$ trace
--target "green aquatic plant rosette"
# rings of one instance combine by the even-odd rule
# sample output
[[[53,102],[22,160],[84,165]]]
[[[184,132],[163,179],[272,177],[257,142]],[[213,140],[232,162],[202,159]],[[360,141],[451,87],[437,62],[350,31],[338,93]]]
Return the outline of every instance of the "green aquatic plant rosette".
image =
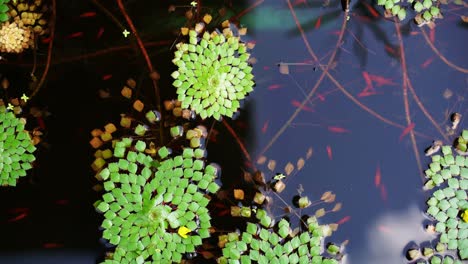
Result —
[[[189,43],[178,43],[173,62],[179,69],[171,74],[174,79],[173,85],[177,88],[178,100],[182,102],[182,108],[189,108],[204,119],[208,117],[213,117],[218,120],[222,116],[232,117],[235,112],[237,112],[240,106],[240,100],[244,99],[246,95],[252,91],[254,85],[252,69],[248,62],[250,54],[247,51],[247,47],[245,43],[240,42],[239,37],[214,32],[210,35],[207,31],[200,37],[195,30],[189,31]]]
[[[6,4],[11,1],[9,0],[0,0],[0,22],[5,22],[9,20],[9,17],[8,12],[10,8],[8,8],[10,7]]]
[[[427,202],[428,207],[427,214],[433,217],[437,222],[435,226],[436,232],[440,233],[439,242],[448,250],[456,251],[461,260],[468,260],[468,203],[467,199],[468,183],[468,157],[461,156],[452,151],[452,146],[442,146],[442,155],[433,155],[430,168],[425,171],[426,176],[428,180],[425,185],[426,189],[433,189],[432,197]]]
[[[167,148],[163,147],[158,150],[159,160],[144,153],[147,144],[142,141],[133,142],[129,137],[115,143],[113,154],[117,161],[109,164],[99,173],[103,180],[105,192],[101,200],[96,203],[97,210],[103,213],[105,218],[102,223],[103,237],[113,245],[117,246],[111,257],[103,262],[108,263],[180,263],[184,254],[194,252],[197,246],[202,245],[202,239],[209,237],[210,217],[207,207],[209,199],[205,194],[217,192],[219,187],[214,181],[218,173],[217,167],[203,164],[204,150],[186,148],[180,156],[170,157],[170,152]]]
[[[278,222],[276,228],[265,228],[254,223],[248,222],[245,231],[240,234],[234,232],[220,237],[220,244],[225,244],[222,250],[223,256],[217,260],[219,264],[237,263],[246,264],[253,263],[266,264],[270,263],[287,264],[335,264],[340,262],[336,259],[324,256],[323,241],[326,231],[324,226],[319,225],[315,217],[310,217],[307,221],[308,229],[292,236],[293,232],[288,221],[284,219]],[[329,255],[335,255],[339,253],[340,249],[338,246],[331,244],[326,248]]]
[[[14,113],[6,110],[5,106],[0,106],[0,184],[3,186],[16,186],[17,180],[21,177],[26,176],[26,171],[32,168],[31,164],[35,159],[33,153],[36,149],[33,143],[28,131],[25,130],[25,120],[16,117]]]

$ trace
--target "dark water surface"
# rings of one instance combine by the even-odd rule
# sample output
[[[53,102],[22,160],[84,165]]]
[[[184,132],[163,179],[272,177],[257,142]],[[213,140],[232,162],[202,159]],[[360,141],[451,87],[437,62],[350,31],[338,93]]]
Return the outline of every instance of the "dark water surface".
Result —
[[[339,1],[331,1],[325,8],[320,1],[292,1],[294,13],[302,26],[307,40],[320,61],[314,61],[307,49],[287,2],[280,0],[253,1],[218,1],[217,8],[232,2],[232,13],[237,14],[251,6],[256,6],[239,18],[240,24],[249,28],[245,40],[257,43],[251,54],[257,60],[254,66],[256,88],[247,99],[238,119],[230,123],[245,143],[254,163],[261,155],[277,163],[272,173],[264,163],[255,165],[269,177],[282,170],[288,162],[295,164],[312,147],[313,153],[299,172],[293,172],[281,197],[290,202],[300,185],[311,200],[319,200],[324,191],[332,191],[343,205],[342,209],[321,218],[324,223],[338,222],[345,217],[350,220],[339,226],[330,240],[339,243],[347,240],[347,263],[355,264],[370,263],[389,264],[404,263],[403,249],[411,241],[420,242],[435,239],[424,231],[426,194],[422,190],[421,174],[409,135],[400,136],[407,125],[404,101],[402,64],[398,52],[400,45],[394,22],[383,18],[382,9],[378,8],[380,16],[375,19],[361,2],[353,1],[342,44],[336,49],[338,36],[345,18]],[[0,189],[0,263],[93,263],[103,256],[104,248],[99,242],[101,217],[91,206],[99,197],[91,188],[96,183],[89,165],[93,160],[91,148],[87,144],[92,129],[117,120],[127,106],[121,100],[99,98],[98,89],[108,89],[117,96],[126,79],[132,77],[138,82],[147,76],[146,68],[131,38],[124,38],[119,27],[90,1],[58,1],[56,41],[51,69],[45,86],[35,99],[37,104],[46,106],[51,115],[47,121],[47,141],[51,148],[39,151],[35,172],[16,187]],[[420,29],[407,18],[401,29],[407,76],[421,103],[444,132],[450,124],[447,114],[458,112],[467,117],[468,78],[466,73],[449,66],[429,46]],[[174,70],[169,49],[175,38],[171,31],[176,30],[183,22],[180,11],[170,15],[166,8],[171,4],[187,5],[188,1],[167,1],[163,4],[155,1],[123,1],[144,42],[153,43],[148,49],[152,60],[162,77],[160,85],[167,99],[174,94],[169,74]],[[466,8],[451,4],[442,7],[445,18],[437,23],[433,45],[450,62],[464,69],[468,67],[466,24],[462,24],[460,15],[467,15]],[[228,183],[240,174],[243,156],[232,136],[218,123],[215,128],[220,131],[216,142],[209,143],[209,159],[223,166],[223,182]],[[424,149],[435,139],[444,139],[420,108],[408,90],[408,115],[415,125],[417,149],[423,170],[429,161],[424,155]],[[329,72],[334,79],[325,76],[309,101],[295,117],[290,118],[316,84],[333,52],[336,56]],[[24,74],[30,70],[31,60],[25,56],[1,65],[1,70]],[[8,211],[18,207],[30,208],[30,214],[23,221],[7,222],[14,216]],[[126,23],[113,1],[101,1],[124,27]],[[365,76],[372,76],[375,94],[359,96],[366,86]],[[308,63],[312,65],[289,65],[289,74],[281,74],[278,67],[279,63]],[[321,204],[301,211],[310,214],[323,207],[331,209],[331,204]],[[80,13],[96,11],[97,17],[80,18]],[[41,45],[39,61],[45,61],[46,45]],[[281,216],[281,202],[275,200],[275,213]],[[76,32],[84,32],[83,37],[72,39],[66,37]],[[381,172],[380,184],[375,183],[376,170]],[[114,75],[108,82],[101,79],[107,73]],[[95,39],[101,27],[105,29],[103,37]],[[444,91],[450,91],[453,95],[444,99]],[[423,27],[425,34],[430,37],[430,28]],[[466,127],[465,118],[458,127]],[[336,83],[347,92],[347,97]],[[165,40],[161,46],[154,43]]]

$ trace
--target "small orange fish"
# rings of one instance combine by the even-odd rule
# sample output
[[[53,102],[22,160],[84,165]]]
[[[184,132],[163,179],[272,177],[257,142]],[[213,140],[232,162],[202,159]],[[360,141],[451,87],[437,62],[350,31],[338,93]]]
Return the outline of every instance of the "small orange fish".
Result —
[[[326,146],[327,154],[329,159],[332,160],[332,150],[330,146],[328,145]]]
[[[268,90],[273,90],[281,88],[282,86],[278,84],[274,84],[269,86],[268,85]]]
[[[432,63],[433,59],[434,58],[430,58],[428,59],[422,64],[421,65],[422,68],[426,68]]]
[[[102,36],[104,32],[104,28],[102,27],[101,27],[98,32],[96,38],[97,39],[101,38],[101,36]]]
[[[311,108],[304,105],[305,106],[301,106],[301,103],[300,102],[296,100],[292,100],[291,102],[293,106],[298,107],[296,108],[301,108],[301,109],[309,112],[313,112],[315,111]]]
[[[268,128],[269,121],[268,120],[264,122],[262,129],[262,133],[265,134]]]
[[[411,123],[404,129],[399,138],[399,141],[401,141],[405,135],[406,135],[412,131],[414,129],[415,125],[415,123],[411,122],[413,123]]]
[[[73,33],[69,35],[66,37],[67,39],[81,37],[84,35],[83,32],[75,32],[77,33]]]
[[[28,213],[26,211],[25,213],[21,213],[21,214],[15,217],[8,220],[8,222],[15,222],[23,219],[27,217]]]
[[[379,164],[378,163],[375,175],[374,182],[376,187],[379,187],[381,183],[381,173]]]
[[[105,80],[103,81],[108,80],[112,78],[112,74],[106,74],[108,75],[104,75],[102,78],[102,80]]]
[[[314,28],[317,29],[319,29],[321,25],[321,18],[323,17],[320,16],[317,21]]]
[[[79,16],[82,18],[87,18],[96,16],[96,12],[86,12],[82,14]]]
[[[328,130],[331,132],[336,133],[349,133],[350,131],[341,127],[332,126],[328,126]]]
[[[345,223],[349,221],[351,218],[351,216],[346,216],[344,217],[337,222],[336,224],[340,225]]]

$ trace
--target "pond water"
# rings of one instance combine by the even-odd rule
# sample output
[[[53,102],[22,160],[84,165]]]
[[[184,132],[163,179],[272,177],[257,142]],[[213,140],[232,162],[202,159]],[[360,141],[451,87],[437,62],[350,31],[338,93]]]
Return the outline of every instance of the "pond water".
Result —
[[[346,241],[346,263],[356,264],[367,263],[391,264],[408,262],[404,259],[405,248],[411,241],[419,243],[437,238],[424,230],[429,219],[424,213],[428,196],[423,190],[423,173],[431,159],[424,156],[424,151],[437,138],[449,145],[466,125],[468,85],[467,24],[461,20],[461,15],[468,15],[466,6],[450,3],[441,7],[444,18],[437,21],[434,29],[415,25],[408,16],[404,22],[396,24],[392,19],[383,17],[383,9],[369,2],[351,1],[348,20],[339,1],[287,1],[279,0],[225,1],[197,1],[214,12],[225,5],[232,20],[249,29],[242,40],[255,44],[252,54],[256,86],[246,99],[237,119],[227,121],[245,145],[249,158],[242,152],[238,143],[222,123],[215,123],[213,137],[208,146],[208,159],[221,165],[224,185],[235,184],[243,169],[260,169],[269,180],[290,162],[296,166],[298,159],[305,159],[303,168],[286,177],[287,189],[279,195],[289,202],[299,189],[312,200],[319,200],[324,191],[332,191],[342,206],[341,210],[328,213],[320,219],[325,223],[342,223],[329,240],[338,243]],[[118,95],[125,80],[130,77],[143,85],[148,85],[146,65],[140,54],[132,36],[124,38],[121,26],[128,27],[115,2],[107,1],[57,1],[57,18],[52,61],[45,85],[33,99],[35,104],[47,110],[45,141],[48,145],[40,148],[35,169],[17,187],[0,189],[0,230],[3,239],[0,243],[0,263],[43,263],[82,263],[94,263],[103,256],[104,247],[99,241],[101,234],[98,228],[102,220],[91,205],[99,198],[92,188],[96,183],[89,165],[93,162],[92,150],[87,143],[92,138],[88,132],[109,122],[118,122],[120,113],[129,106],[119,99],[100,97],[100,88]],[[177,36],[173,34],[184,22],[183,14],[189,1],[168,1],[164,4],[153,1],[123,1],[148,51],[150,58],[161,75],[160,86],[163,97],[175,96],[170,74],[175,68],[171,62],[173,53],[170,49]],[[6,55],[0,69],[9,78],[18,82],[32,70],[32,55],[28,53],[18,57]],[[446,131],[451,125],[449,117],[454,111],[463,115],[458,129],[452,136]],[[41,43],[38,52],[38,67],[43,68],[47,54],[47,43]],[[334,204],[321,203],[301,211],[313,215],[321,207],[331,210]],[[282,216],[284,204],[275,197],[273,213]],[[10,221],[21,212],[18,208],[27,208],[27,216],[17,221]],[[169,5],[185,5],[174,12],[167,12]],[[100,5],[114,15],[109,17]],[[209,128],[213,121],[207,120],[204,124]],[[269,169],[274,161],[277,167]]]

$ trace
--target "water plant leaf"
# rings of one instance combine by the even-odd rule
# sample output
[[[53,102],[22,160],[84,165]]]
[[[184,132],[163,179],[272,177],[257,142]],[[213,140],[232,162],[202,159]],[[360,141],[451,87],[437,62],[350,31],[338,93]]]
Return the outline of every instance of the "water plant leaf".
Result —
[[[318,209],[315,213],[315,217],[319,218],[320,217],[324,216],[326,212],[324,208],[322,208]]]
[[[335,204],[335,205],[332,210],[332,212],[336,212],[340,210],[342,207],[342,203],[339,203]]]
[[[274,160],[269,160],[267,166],[267,167],[270,171],[274,171],[276,167],[276,161]]]
[[[305,163],[305,160],[302,158],[301,158],[297,161],[297,165],[296,165],[298,170],[300,170],[304,167]]]
[[[294,165],[290,162],[288,162],[284,169],[287,176],[289,176],[292,172],[294,169]]]

